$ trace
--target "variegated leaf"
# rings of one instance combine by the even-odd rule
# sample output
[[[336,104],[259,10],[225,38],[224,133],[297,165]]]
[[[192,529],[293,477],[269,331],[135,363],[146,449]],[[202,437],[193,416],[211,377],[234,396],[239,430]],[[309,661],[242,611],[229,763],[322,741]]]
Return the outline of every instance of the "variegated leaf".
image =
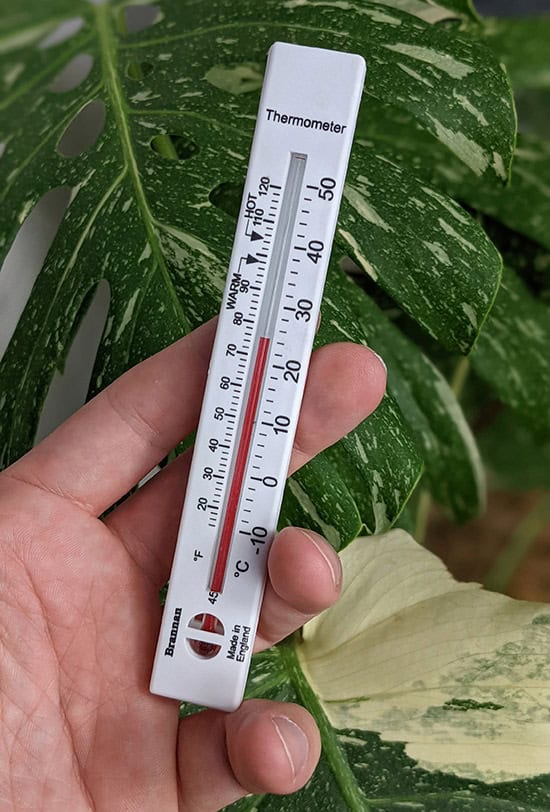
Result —
[[[550,8],[546,8],[547,13],[537,17],[503,18],[487,18],[483,20],[483,37],[489,46],[493,48],[505,64],[509,72],[515,89],[550,88],[550,57],[549,53],[550,35]]]
[[[493,310],[472,354],[472,363],[479,375],[489,382],[502,401],[521,413],[533,429],[550,436],[550,312],[547,306],[537,301],[515,273],[506,268]]]
[[[58,0],[47,6],[35,0],[9,1],[0,52],[0,73],[11,85],[0,101],[0,141],[7,145],[0,161],[1,189],[0,249],[6,253],[19,227],[45,192],[57,186],[71,189],[68,211],[0,367],[3,425],[2,464],[14,459],[31,445],[39,413],[55,369],[62,366],[80,318],[100,280],[108,280],[112,300],[92,379],[92,394],[126,369],[214,314],[218,310],[235,225],[219,203],[227,186],[239,186],[245,172],[267,48],[276,38],[364,53],[369,63],[369,94],[390,98],[416,116],[475,170],[504,180],[510,160],[514,134],[513,106],[505,75],[489,50],[403,11],[373,2],[348,3],[282,0],[199,3],[160,0],[155,26],[135,35],[124,34],[124,7]],[[494,292],[498,271],[490,246],[471,221],[456,222],[457,238],[438,249],[432,228],[418,257],[420,283],[409,307],[433,334],[454,347],[469,347]],[[359,490],[358,481],[368,477],[362,456],[345,451],[354,473],[350,489],[362,521],[373,530],[395,521],[420,473],[421,464],[402,416],[394,406],[376,418],[396,453],[380,444],[377,491]],[[462,308],[455,319],[431,306],[421,313],[422,296],[429,302],[431,285],[445,253],[456,251],[457,267],[463,266],[463,247],[472,241],[470,282],[462,272],[455,277],[459,301],[474,278],[480,289],[472,315]],[[105,130],[86,153],[68,158],[58,152],[59,142],[79,112],[89,102],[105,107]],[[359,245],[373,242],[377,263],[388,269],[398,261],[395,251],[384,251],[379,239],[391,237],[381,228],[378,241],[365,214],[369,204],[356,182],[350,189],[359,217],[349,208],[347,230]],[[89,53],[94,63],[82,85],[59,94],[51,84],[75,54]],[[80,30],[66,41],[40,48],[40,36],[53,34],[63,15],[80,18]],[[381,189],[391,174],[397,195],[399,171],[381,164],[371,178]],[[297,512],[313,503],[304,482],[293,496]],[[345,543],[356,529],[355,518],[340,525],[340,543]],[[402,261],[416,236],[414,224],[399,245]],[[468,104],[482,106],[484,122],[469,112]],[[454,205],[440,198],[431,214],[448,209]],[[396,216],[382,208],[380,216],[397,228]],[[180,136],[181,155],[167,135]],[[403,206],[411,189],[404,177]],[[411,270],[401,267],[402,278]]]
[[[437,23],[451,19],[461,19],[470,22],[479,20],[478,16],[470,0],[426,0],[376,0],[379,4],[404,11],[417,17],[429,23]]]
[[[309,709],[319,725],[323,747],[320,765],[312,780],[297,795],[249,797],[230,808],[237,810],[346,812],[543,812],[550,807],[550,723],[547,710],[550,699],[550,606],[521,602],[482,590],[478,584],[456,583],[439,560],[401,530],[383,536],[358,539],[341,554],[344,572],[343,593],[339,603],[303,628],[303,642],[290,642],[256,657],[246,693],[284,701],[299,701]]]
[[[369,110],[362,108],[359,126],[359,143],[392,161],[407,166],[420,178],[457,200],[464,201],[472,207],[499,220],[512,229],[550,248],[550,239],[546,225],[550,217],[550,145],[532,136],[518,135],[511,183],[507,188],[496,189],[482,180],[473,178],[461,163],[453,157],[428,133],[417,125],[410,115],[386,104],[372,101]]]
[[[415,177],[408,169],[389,159],[375,142],[368,148],[356,143],[344,194],[336,240],[373,280],[387,291],[395,301],[435,338],[449,349],[464,353],[470,350],[493,303],[499,284],[502,264],[499,254],[480,226],[458,203]]]
[[[485,499],[485,483],[483,470],[475,442],[456,398],[443,376],[425,355],[391,323],[368,296],[344,274],[334,269],[330,275],[323,308],[323,318],[318,341],[324,343],[329,341],[350,340],[367,344],[381,354],[388,364],[388,392],[395,401],[416,441],[424,462],[429,487],[435,498],[444,505],[460,520],[471,518],[483,510]],[[390,473],[383,460],[384,449],[377,440],[391,428],[378,425],[369,420],[363,427],[343,440],[337,454],[329,450],[326,454],[338,470],[346,460],[345,451],[352,460],[357,456],[366,464],[369,489],[359,482],[356,497],[360,504],[371,493],[373,506],[378,495],[378,506],[373,512],[373,523],[366,522],[369,532],[380,533],[389,527],[384,508],[390,495],[383,487]],[[399,441],[399,435],[387,435],[390,447]],[[365,506],[362,515],[369,516]]]

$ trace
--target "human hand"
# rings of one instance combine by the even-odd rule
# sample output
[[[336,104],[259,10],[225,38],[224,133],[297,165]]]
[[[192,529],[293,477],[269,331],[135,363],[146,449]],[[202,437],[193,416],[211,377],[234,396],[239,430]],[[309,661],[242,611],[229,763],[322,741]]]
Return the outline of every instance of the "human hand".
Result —
[[[158,595],[169,574],[191,455],[185,452],[102,520],[98,518],[151,470],[197,423],[216,324],[216,319],[126,373],[0,476],[0,808],[5,812],[24,810],[55,812],[130,812],[208,812],[220,809],[248,793],[291,793],[307,783],[320,753],[319,733],[310,714],[298,705],[248,700],[234,713],[209,710],[178,720],[178,702],[150,694],[148,687],[162,611]],[[354,428],[378,405],[385,387],[385,371],[372,351],[352,343],[327,346],[313,353],[289,474]],[[260,651],[279,641],[338,598],[340,571],[338,556],[319,535],[288,527],[276,536],[269,555],[269,574],[254,651]]]

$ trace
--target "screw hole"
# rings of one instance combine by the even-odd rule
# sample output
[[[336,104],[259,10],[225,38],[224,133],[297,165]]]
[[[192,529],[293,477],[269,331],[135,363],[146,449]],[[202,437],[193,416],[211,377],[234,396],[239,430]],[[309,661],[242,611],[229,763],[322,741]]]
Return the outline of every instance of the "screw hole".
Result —
[[[198,629],[220,635],[224,635],[224,627],[221,621],[213,615],[208,613],[201,613],[194,616],[189,622],[188,627]],[[192,651],[198,656],[204,659],[210,659],[217,655],[221,649],[221,645],[205,641],[188,638],[187,641]]]
[[[221,649],[221,646],[201,641],[190,639],[188,642],[190,647],[195,654],[204,659],[210,659],[217,655]]]
[[[222,622],[218,618],[211,614],[207,613],[201,613],[194,616],[189,622],[188,626],[191,628],[199,629],[221,635],[224,635],[224,627]]]

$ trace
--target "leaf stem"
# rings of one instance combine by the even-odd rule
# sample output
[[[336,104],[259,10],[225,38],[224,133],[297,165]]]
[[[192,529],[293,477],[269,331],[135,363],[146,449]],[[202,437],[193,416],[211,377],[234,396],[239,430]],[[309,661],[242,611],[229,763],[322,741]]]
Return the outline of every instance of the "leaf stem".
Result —
[[[420,545],[424,546],[425,544],[428,522],[432,504],[432,500],[430,492],[427,488],[422,487],[419,496],[416,514],[415,531],[414,535],[415,539]]]
[[[330,765],[341,793],[348,808],[352,812],[368,812],[371,808],[358,784],[357,779],[352,770],[350,764],[337,740],[337,733],[327,717],[319,699],[306,678],[303,668],[298,658],[295,647],[295,643],[292,639],[278,647],[286,671],[302,704],[313,714],[319,728],[324,755]]]
[[[147,200],[133,147],[125,100],[117,67],[117,42],[112,30],[111,15],[111,6],[101,4],[94,6],[99,43],[102,56],[104,83],[111,103],[118,131],[123,157],[134,189],[136,201],[140,212],[153,258],[152,269],[148,282],[144,284],[144,291],[157,270],[165,282],[176,315],[183,331],[190,332],[191,328],[174,288],[155,226],[154,219]]]
[[[470,370],[470,362],[468,357],[461,357],[457,363],[453,372],[450,383],[451,388],[457,399],[459,400]]]
[[[509,539],[503,550],[486,575],[483,581],[485,588],[497,592],[505,592],[514,574],[541,532],[550,521],[550,494],[543,494],[531,511],[525,516]]]

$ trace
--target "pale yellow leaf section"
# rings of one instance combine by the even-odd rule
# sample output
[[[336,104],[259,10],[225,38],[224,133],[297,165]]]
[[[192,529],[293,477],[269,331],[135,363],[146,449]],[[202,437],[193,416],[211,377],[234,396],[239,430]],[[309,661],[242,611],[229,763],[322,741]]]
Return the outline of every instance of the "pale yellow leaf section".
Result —
[[[521,602],[483,590],[479,584],[456,583],[439,559],[421,547],[406,533],[397,529],[382,536],[358,539],[341,553],[344,572],[344,591],[338,604],[305,626],[299,658],[334,727],[363,729],[379,733],[384,741],[405,742],[407,754],[425,768],[491,783],[550,773],[550,605]]]

